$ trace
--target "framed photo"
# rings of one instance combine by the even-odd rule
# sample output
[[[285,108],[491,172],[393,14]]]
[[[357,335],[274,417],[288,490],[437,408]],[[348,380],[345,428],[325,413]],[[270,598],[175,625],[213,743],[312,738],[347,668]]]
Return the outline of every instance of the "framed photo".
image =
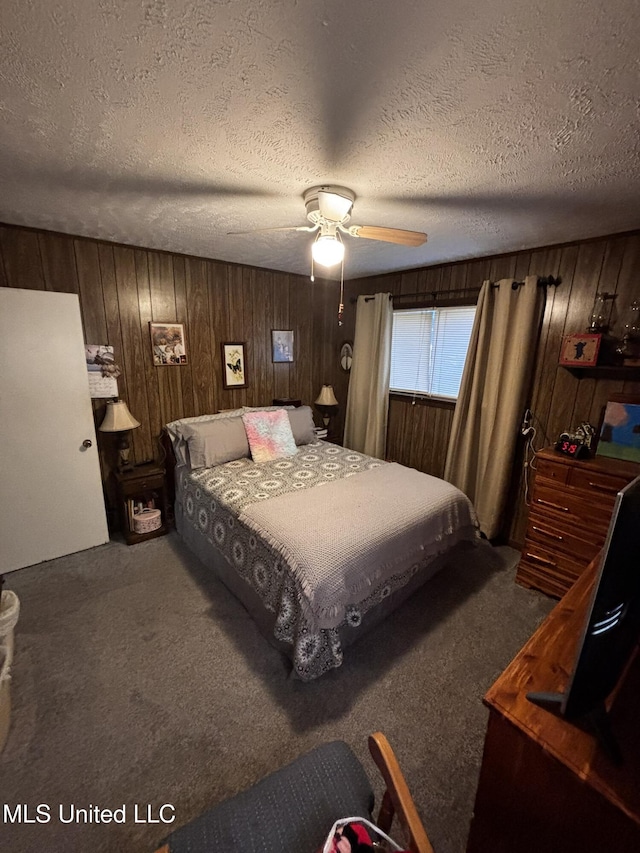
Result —
[[[154,366],[181,365],[187,363],[184,329],[184,324],[150,322],[150,333],[153,357]]]
[[[221,344],[223,371],[223,384],[225,389],[238,389],[248,387],[247,369],[246,360],[246,344],[243,342],[226,342]]]
[[[272,330],[272,362],[294,362],[294,357],[293,343],[294,335],[292,330]]]
[[[602,335],[594,333],[586,333],[584,334],[569,334],[564,336],[561,349],[559,364],[566,366],[578,366],[589,367],[596,366]]]
[[[640,464],[640,396],[612,395],[610,399],[605,405],[600,426],[596,455],[636,462]]]
[[[350,372],[353,358],[353,345],[351,341],[346,341],[341,344],[339,355],[339,362],[341,370],[345,372]]]

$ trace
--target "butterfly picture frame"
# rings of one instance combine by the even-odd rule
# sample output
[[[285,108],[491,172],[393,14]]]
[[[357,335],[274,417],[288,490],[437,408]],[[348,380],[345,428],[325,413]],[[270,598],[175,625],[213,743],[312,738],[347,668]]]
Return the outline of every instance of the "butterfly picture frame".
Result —
[[[223,373],[223,385],[225,390],[232,389],[239,389],[248,387],[247,369],[246,360],[246,342],[224,342],[221,344]]]

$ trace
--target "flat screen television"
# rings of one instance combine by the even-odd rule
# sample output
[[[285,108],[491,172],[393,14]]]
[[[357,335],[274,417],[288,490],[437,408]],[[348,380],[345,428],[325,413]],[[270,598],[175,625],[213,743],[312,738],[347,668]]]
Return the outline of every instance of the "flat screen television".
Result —
[[[602,554],[602,558],[568,684],[564,693],[527,693],[527,699],[569,720],[577,721],[582,720],[590,724],[612,759],[618,764],[623,760],[606,715],[605,702],[617,684],[640,638],[640,476],[617,493],[616,499]]]

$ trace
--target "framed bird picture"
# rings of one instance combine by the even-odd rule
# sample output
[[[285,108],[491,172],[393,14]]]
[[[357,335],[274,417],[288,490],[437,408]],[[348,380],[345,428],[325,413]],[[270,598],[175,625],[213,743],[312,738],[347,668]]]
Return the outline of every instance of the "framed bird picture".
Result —
[[[225,342],[221,344],[223,369],[223,384],[225,389],[245,388],[248,387],[246,356],[246,344],[243,342]]]

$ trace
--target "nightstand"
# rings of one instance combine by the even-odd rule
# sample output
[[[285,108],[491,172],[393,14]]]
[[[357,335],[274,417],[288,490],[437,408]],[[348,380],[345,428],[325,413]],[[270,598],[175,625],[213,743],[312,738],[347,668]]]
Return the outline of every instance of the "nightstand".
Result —
[[[166,534],[168,530],[168,521],[167,488],[165,473],[165,468],[154,463],[150,463],[134,467],[132,471],[116,472],[117,498],[120,509],[123,533],[127,544],[131,545]],[[156,524],[152,513],[147,513],[147,518],[137,517],[143,509],[160,511],[160,525],[141,533],[135,529],[136,523],[142,528]]]

